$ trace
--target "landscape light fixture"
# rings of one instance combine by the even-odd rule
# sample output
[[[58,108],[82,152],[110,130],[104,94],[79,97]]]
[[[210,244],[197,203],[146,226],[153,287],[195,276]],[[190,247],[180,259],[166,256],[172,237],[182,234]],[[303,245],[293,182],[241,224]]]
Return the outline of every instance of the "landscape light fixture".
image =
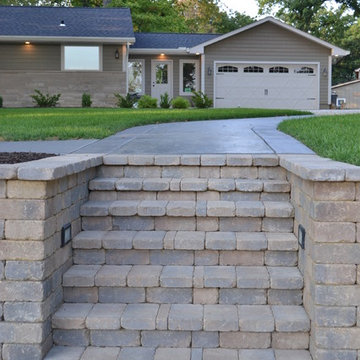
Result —
[[[70,242],[72,238],[71,225],[69,222],[68,224],[64,225],[61,230],[61,247],[63,247]]]
[[[115,51],[115,59],[119,59],[119,52],[117,48]]]
[[[305,249],[305,242],[306,232],[304,227],[300,224],[299,223],[298,230],[298,242],[301,248],[304,249]]]

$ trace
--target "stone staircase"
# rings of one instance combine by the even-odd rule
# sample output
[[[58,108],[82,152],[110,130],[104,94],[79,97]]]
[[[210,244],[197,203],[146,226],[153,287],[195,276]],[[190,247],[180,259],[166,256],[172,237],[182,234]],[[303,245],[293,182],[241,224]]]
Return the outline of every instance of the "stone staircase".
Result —
[[[272,155],[132,156],[108,155],[96,179],[90,182],[90,198],[81,208],[83,231],[73,239],[73,265],[63,276],[64,298],[65,302],[55,314],[52,321],[55,346],[46,359],[87,360],[94,359],[147,360],[309,360],[309,320],[302,306],[303,278],[297,267],[298,244],[293,232],[293,208],[290,202],[290,188],[283,169],[278,166],[278,158]]]

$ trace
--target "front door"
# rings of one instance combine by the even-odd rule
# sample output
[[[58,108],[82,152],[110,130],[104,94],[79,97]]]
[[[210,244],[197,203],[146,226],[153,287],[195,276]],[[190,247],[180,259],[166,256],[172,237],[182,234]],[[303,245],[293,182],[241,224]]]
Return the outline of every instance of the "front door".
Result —
[[[152,87],[151,96],[156,98],[160,101],[160,96],[167,92],[170,98],[173,96],[172,88],[173,72],[172,65],[172,61],[153,60],[152,63],[152,77],[151,75]]]

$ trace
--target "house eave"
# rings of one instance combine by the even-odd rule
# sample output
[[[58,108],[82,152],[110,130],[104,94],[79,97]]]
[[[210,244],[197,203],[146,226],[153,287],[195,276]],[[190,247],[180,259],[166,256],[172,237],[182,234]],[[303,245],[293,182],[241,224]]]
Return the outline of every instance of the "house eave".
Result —
[[[0,42],[23,42],[27,41],[37,43],[83,43],[110,44],[135,43],[135,37],[87,37],[59,36],[26,36],[20,35],[22,36],[0,36]]]
[[[167,55],[189,55],[189,49],[185,48],[172,49],[160,48],[130,48],[129,50],[129,54],[134,54],[139,55],[137,54],[148,55],[158,55],[162,54]]]

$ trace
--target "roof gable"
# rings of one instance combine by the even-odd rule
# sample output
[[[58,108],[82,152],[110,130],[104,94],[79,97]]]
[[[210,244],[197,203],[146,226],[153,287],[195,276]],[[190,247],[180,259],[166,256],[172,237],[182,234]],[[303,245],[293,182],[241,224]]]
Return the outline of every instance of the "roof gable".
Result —
[[[133,28],[130,10],[126,8],[81,8],[59,7],[24,7],[0,6],[0,38],[19,39],[25,37],[29,39],[38,37],[45,38],[102,38],[106,39],[113,38],[134,38]],[[65,26],[59,26],[63,20]]]
[[[331,50],[333,56],[347,56],[350,52],[335,46],[329,43],[300,30],[297,29],[270,16],[265,18],[248,25],[241,28],[220,36],[214,39],[209,40],[190,49],[190,53],[203,53],[205,47],[210,45],[221,41],[238,34],[254,28],[265,23],[270,22],[305,38]]]

